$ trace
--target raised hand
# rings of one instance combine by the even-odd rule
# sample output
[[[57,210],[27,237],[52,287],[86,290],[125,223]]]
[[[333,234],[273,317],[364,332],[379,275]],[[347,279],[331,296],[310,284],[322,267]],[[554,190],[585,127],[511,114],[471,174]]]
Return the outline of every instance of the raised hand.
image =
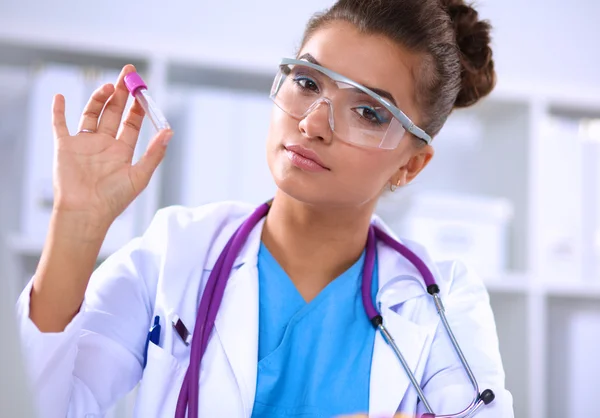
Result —
[[[130,64],[123,68],[115,86],[108,84],[101,86],[93,93],[82,114],[78,133],[71,135],[67,128],[65,118],[65,98],[61,95],[55,95],[53,106],[53,124],[55,144],[54,181],[54,211],[63,214],[73,214],[107,228],[141,192],[148,184],[152,175],[164,156],[167,143],[172,135],[172,130],[159,131],[150,142],[144,154],[136,164],[131,165],[144,114],[142,107],[135,101],[124,120],[123,115],[129,93],[124,83],[124,76],[136,69]]]

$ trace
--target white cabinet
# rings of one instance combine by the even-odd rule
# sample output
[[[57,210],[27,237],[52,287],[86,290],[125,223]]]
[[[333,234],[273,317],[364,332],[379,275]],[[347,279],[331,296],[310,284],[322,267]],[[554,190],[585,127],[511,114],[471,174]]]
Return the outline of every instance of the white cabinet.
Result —
[[[162,184],[168,184],[171,191],[166,197],[166,204],[180,204],[194,206],[216,201],[233,199],[234,186],[234,165],[229,162],[236,158],[238,150],[234,141],[236,126],[234,122],[235,112],[233,93],[215,89],[202,89],[184,94],[176,108],[169,111],[172,126],[176,134],[170,144],[165,163],[167,167],[163,172]]]
[[[265,93],[242,91],[229,88],[218,88],[207,86],[176,86],[173,95],[169,95],[172,105],[168,115],[176,135],[170,145],[163,172],[162,182],[169,185],[163,193],[162,205],[179,204],[194,206],[216,201],[237,200],[258,204],[273,196],[275,187],[267,164],[265,146],[273,103]]]
[[[60,86],[66,101],[65,114],[67,125],[72,132],[76,132],[79,116],[85,102],[84,92],[83,73],[76,67],[60,65],[49,65],[31,75],[31,84],[28,99],[29,106],[26,113],[28,124],[25,131],[25,159],[22,166],[29,168],[23,172],[25,179],[23,187],[21,230],[24,235],[38,242],[43,242],[50,217],[53,199],[52,179],[53,171],[53,157],[54,147],[51,126],[52,115],[51,110],[52,99],[58,85]]]

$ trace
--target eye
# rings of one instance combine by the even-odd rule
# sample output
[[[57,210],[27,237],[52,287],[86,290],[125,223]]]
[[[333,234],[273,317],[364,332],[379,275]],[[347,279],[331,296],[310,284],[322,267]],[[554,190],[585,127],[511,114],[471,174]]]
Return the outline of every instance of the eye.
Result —
[[[298,76],[294,78],[294,82],[298,85],[304,90],[306,90],[314,92],[318,92],[319,90],[318,86],[314,80],[308,77],[304,76]]]
[[[381,124],[389,123],[389,119],[382,115],[377,112],[377,110],[369,106],[362,106],[354,109],[356,113],[357,113],[364,119],[371,123],[380,125]]]

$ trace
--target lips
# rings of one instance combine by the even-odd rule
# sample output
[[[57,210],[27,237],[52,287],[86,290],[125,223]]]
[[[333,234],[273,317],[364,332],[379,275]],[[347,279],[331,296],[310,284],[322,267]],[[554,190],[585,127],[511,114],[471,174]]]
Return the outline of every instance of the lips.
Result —
[[[329,170],[329,168],[324,164],[315,151],[299,145],[286,145],[285,148],[289,151],[293,152],[299,155],[304,158],[312,161],[325,169]]]

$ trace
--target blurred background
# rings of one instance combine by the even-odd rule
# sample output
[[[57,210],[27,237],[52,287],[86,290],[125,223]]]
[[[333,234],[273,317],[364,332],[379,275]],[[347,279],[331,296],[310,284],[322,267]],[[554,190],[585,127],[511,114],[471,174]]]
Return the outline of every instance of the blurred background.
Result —
[[[593,388],[600,371],[600,222],[600,55],[598,51],[600,4],[597,0],[573,0],[568,4],[554,0],[479,0],[477,8],[493,25],[494,52],[499,82],[494,94],[471,109],[454,113],[435,142],[436,155],[432,163],[412,185],[382,198],[377,211],[401,236],[423,242],[437,259],[460,259],[477,271],[487,283],[497,323],[508,388],[513,393],[516,417],[527,418],[598,416]],[[100,2],[23,0],[0,0],[0,294],[0,324],[9,334],[0,347],[0,417],[24,416],[21,410],[8,410],[8,399],[29,402],[21,390],[20,365],[13,320],[13,303],[34,270],[44,242],[52,199],[52,167],[51,98],[56,92],[66,95],[68,124],[73,133],[88,94],[103,82],[113,82],[123,64],[134,63],[177,132],[163,164],[146,191],[113,225],[98,261],[143,231],[157,209],[170,204],[197,205],[216,200],[235,199],[258,203],[268,199],[275,190],[265,161],[264,144],[272,105],[267,96],[280,57],[294,55],[308,17],[332,4],[330,0],[287,2],[273,0],[204,2],[187,0],[105,1]],[[112,418],[130,417],[134,396],[115,406]],[[145,125],[140,150],[153,132]]]

